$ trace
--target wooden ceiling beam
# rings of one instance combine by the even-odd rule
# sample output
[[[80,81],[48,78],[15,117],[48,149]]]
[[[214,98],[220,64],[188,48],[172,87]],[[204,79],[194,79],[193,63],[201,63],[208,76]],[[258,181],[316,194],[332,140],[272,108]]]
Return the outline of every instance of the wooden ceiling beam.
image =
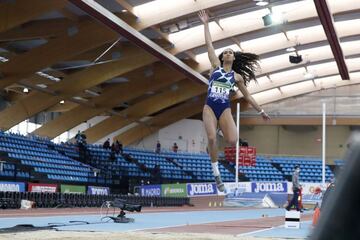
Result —
[[[18,26],[29,21],[46,13],[55,10],[63,8],[67,3],[66,1],[62,0],[49,1],[39,0],[18,0],[14,1],[10,1],[6,3],[0,3],[0,32],[3,32]]]
[[[49,97],[46,93],[33,93],[17,102],[13,105],[0,112],[0,128],[8,129],[22,121],[56,104],[61,100],[65,100],[84,90],[97,85],[109,79],[113,78],[149,64],[155,61],[153,57],[145,53],[141,57],[134,55],[128,58],[103,64],[96,65],[79,72],[69,75],[60,82],[49,87],[49,89],[58,93],[58,95]]]
[[[205,92],[206,92],[206,88],[202,85],[192,82],[187,79],[185,79],[177,84],[177,89],[172,91],[173,90],[168,90],[164,92],[154,96],[148,98],[132,106],[127,109],[122,111],[118,114],[110,117],[90,128],[85,131],[87,138],[88,142],[93,143],[102,138],[113,132],[122,128],[129,124],[139,121],[143,117],[148,116],[167,108],[180,103]]]
[[[114,137],[114,140],[118,140],[122,142],[125,146],[136,142],[153,133],[158,130],[184,118],[190,117],[201,111],[203,107],[205,99],[205,95],[203,95],[196,100],[191,100],[184,103],[178,106],[172,108],[154,117],[147,121],[139,123],[140,124]]]
[[[182,78],[182,74],[173,74],[171,69],[159,65],[156,73],[151,77],[144,77],[143,74],[138,74],[137,78],[133,79],[130,79],[130,82],[118,84],[115,86],[111,85],[105,88],[100,96],[93,99],[92,103],[97,107],[93,108],[89,108],[84,106],[79,106],[51,121],[46,123],[35,131],[32,133],[39,135],[53,138],[89,119],[95,116],[110,110],[123,102],[139,97],[149,91],[156,91],[162,88],[178,81]],[[167,77],[172,74],[171,78]]]

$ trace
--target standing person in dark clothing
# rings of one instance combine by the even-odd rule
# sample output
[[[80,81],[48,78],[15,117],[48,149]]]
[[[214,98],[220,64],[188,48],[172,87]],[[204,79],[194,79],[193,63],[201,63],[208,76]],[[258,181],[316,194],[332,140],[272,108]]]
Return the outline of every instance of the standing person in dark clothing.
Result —
[[[110,143],[110,139],[109,138],[104,142],[103,147],[105,149],[110,149],[111,148],[110,145],[111,147]]]
[[[297,211],[301,211],[298,200],[300,190],[301,186],[299,183],[299,178],[300,168],[297,164],[294,169],[294,172],[292,176],[292,182],[293,186],[292,188],[293,192],[293,196],[292,199],[289,204],[286,208],[287,211],[289,211],[293,205],[294,206],[295,206]]]
[[[79,129],[76,135],[75,134],[75,139],[77,143],[81,142],[81,133]]]
[[[84,163],[88,163],[90,161],[90,157],[88,152],[87,149],[86,135],[82,132],[78,131],[78,132],[75,137],[76,141],[79,151],[79,160]]]
[[[81,132],[81,138],[84,146],[85,145],[86,147],[87,143],[87,137],[84,132]]]
[[[110,149],[111,149],[110,158],[108,158],[112,161],[115,161],[116,159],[116,146],[114,142],[113,142]]]
[[[123,147],[122,143],[117,140],[116,141],[115,145],[116,151],[117,152],[115,153],[120,154],[118,153],[123,154]]]
[[[173,152],[177,153],[178,149],[178,147],[176,143],[174,143],[173,148],[172,146]]]
[[[155,152],[159,154],[161,150],[161,145],[159,141],[158,139],[156,147]]]

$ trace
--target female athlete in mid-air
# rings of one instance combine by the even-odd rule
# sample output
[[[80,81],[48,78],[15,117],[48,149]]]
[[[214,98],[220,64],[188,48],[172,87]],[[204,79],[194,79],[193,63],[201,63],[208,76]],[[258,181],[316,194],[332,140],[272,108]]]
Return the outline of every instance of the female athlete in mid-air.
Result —
[[[236,144],[238,137],[236,126],[231,113],[230,104],[230,93],[236,84],[243,95],[245,100],[248,102],[257,110],[264,120],[270,119],[263,109],[258,105],[247,90],[246,85],[251,79],[255,79],[255,71],[258,66],[259,55],[249,53],[235,52],[231,49],[226,49],[217,57],[213,46],[208,24],[209,18],[206,12],[203,10],[198,13],[200,19],[204,25],[206,46],[207,46],[208,54],[211,65],[209,85],[206,103],[203,109],[203,120],[208,139],[208,150],[210,155],[213,173],[219,191],[224,191],[224,185],[221,179],[218,167],[218,154],[216,140],[216,132],[218,124],[227,142],[232,145]]]

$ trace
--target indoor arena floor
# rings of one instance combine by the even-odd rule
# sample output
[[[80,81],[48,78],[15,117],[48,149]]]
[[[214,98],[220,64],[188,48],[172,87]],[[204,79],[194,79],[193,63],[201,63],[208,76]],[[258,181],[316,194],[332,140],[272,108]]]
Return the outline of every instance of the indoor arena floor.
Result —
[[[42,227],[54,224],[58,226],[54,228],[55,230],[25,232],[19,233],[6,233],[0,234],[0,239],[72,239],[76,240],[85,239],[118,239],[118,237],[125,239],[203,239],[305,239],[311,232],[311,227],[310,220],[312,215],[311,211],[302,215],[301,229],[284,229],[284,209],[234,209],[220,208],[216,209],[166,208],[146,208],[140,213],[136,213],[126,214],[136,220],[132,223],[117,223],[101,221],[100,209],[96,215],[94,211],[86,212],[82,211],[79,215],[75,210],[69,209],[57,209],[59,214],[55,212],[47,214],[43,211],[37,212],[33,210],[27,214],[22,214],[18,211],[9,212],[3,209],[0,213],[0,228],[6,228],[21,224],[31,224],[35,226]],[[67,211],[70,215],[65,215]],[[59,226],[63,224],[67,226]]]

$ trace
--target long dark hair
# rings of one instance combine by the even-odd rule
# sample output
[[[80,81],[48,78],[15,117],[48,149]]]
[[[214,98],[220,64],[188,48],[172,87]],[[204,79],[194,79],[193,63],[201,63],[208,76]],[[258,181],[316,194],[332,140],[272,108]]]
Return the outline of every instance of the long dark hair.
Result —
[[[234,60],[232,66],[232,70],[241,75],[244,80],[246,86],[251,79],[253,79],[256,81],[255,70],[260,69],[259,60],[259,56],[255,54],[251,53],[240,52],[240,51],[235,52],[233,51],[235,59]],[[223,53],[221,53],[218,57],[221,63],[221,66],[223,66]]]

